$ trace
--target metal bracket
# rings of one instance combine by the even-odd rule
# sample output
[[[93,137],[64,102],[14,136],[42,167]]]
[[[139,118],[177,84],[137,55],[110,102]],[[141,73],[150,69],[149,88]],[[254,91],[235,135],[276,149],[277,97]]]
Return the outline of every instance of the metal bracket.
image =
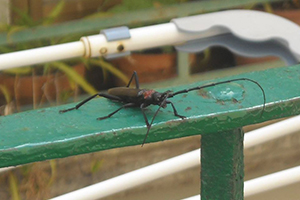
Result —
[[[247,57],[255,57],[274,56],[278,57],[284,61],[288,65],[294,65],[298,63],[297,58],[292,54],[288,48],[279,42],[275,40],[264,41],[260,42],[256,42],[244,40],[229,33],[225,34],[207,38],[190,41],[183,45],[174,47],[179,51],[181,51],[193,53],[200,52],[211,46],[222,46],[229,49],[236,54],[238,54]]]
[[[237,10],[232,10],[195,16],[173,19],[172,21],[176,26],[180,32],[191,34],[204,34],[201,38],[186,43],[176,47],[176,50],[190,52],[199,52],[211,46],[221,46],[229,48],[233,52],[244,56],[251,57],[275,56],[279,57],[289,65],[297,64],[300,60],[300,42],[299,38],[300,32],[300,27],[292,22],[278,16],[271,14],[257,11]]]
[[[130,33],[129,28],[125,26],[123,26],[119,27],[106,29],[100,31],[100,34],[103,34],[106,38],[108,42],[121,40],[126,39],[130,39],[131,37]],[[112,59],[121,57],[130,55],[130,51],[126,51],[122,52],[113,54],[105,55],[104,57],[107,59]]]

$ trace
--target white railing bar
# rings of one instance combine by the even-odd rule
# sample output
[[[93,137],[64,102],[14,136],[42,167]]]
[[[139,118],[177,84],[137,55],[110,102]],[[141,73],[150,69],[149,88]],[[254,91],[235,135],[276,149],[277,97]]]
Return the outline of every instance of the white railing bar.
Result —
[[[79,57],[83,56],[85,48],[83,43],[79,41],[80,42],[75,42],[45,47],[27,50],[20,51],[11,53],[3,54],[0,55],[0,59],[1,61],[0,66],[0,70],[3,70],[21,66],[25,66],[48,62],[53,61]]]
[[[64,200],[68,199],[79,200],[86,200],[97,199],[105,197],[140,185],[160,178],[175,173],[200,165],[200,149],[196,150],[192,151],[155,164],[150,165],[145,167],[113,178],[75,191],[56,197],[50,200]]]
[[[0,173],[14,169],[16,167],[3,167],[5,168],[0,168]]]
[[[201,196],[199,195],[195,195],[197,196],[194,196],[183,199],[181,200],[200,200],[201,198]]]
[[[248,197],[254,195],[271,190],[289,185],[295,183],[300,182],[300,166],[299,166],[292,168],[274,173],[244,182],[244,197]],[[201,199],[200,195],[196,195],[185,199],[184,200],[197,200]]]
[[[249,148],[262,143],[273,140],[286,135],[295,133],[300,131],[300,115],[293,117],[273,124],[254,130],[247,133],[244,138],[244,148]]]
[[[299,166],[292,168],[281,171],[271,174],[257,178],[247,181],[244,184],[244,196],[246,197],[260,193],[289,185],[295,183],[300,182],[300,166]]]

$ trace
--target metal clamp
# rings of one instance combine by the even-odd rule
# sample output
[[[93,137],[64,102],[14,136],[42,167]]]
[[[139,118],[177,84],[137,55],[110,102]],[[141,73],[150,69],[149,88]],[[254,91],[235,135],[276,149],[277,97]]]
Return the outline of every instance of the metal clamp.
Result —
[[[108,42],[121,40],[126,39],[130,39],[131,37],[130,33],[129,28],[125,26],[123,26],[119,27],[106,29],[100,31],[100,34],[103,34],[106,38]],[[129,51],[123,51],[118,53],[112,54],[110,54],[103,56],[107,59],[112,59],[121,57],[130,55],[131,52]]]

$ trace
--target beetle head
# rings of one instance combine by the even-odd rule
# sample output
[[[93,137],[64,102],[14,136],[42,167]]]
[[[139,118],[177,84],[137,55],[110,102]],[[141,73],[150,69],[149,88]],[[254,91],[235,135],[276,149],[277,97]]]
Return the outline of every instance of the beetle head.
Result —
[[[153,104],[158,105],[164,108],[166,108],[167,104],[166,105],[166,101],[168,97],[168,96],[171,91],[167,90],[169,91],[167,91],[163,93],[156,92],[152,94],[152,98]]]

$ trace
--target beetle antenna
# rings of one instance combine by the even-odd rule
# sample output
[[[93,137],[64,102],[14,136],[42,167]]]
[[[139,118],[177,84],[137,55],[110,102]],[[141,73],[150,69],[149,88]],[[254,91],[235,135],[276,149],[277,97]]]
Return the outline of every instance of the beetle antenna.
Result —
[[[163,104],[164,106],[169,96],[169,93],[172,91],[167,91],[166,94],[166,96],[163,100],[159,106],[159,107],[156,111],[153,117],[151,122],[147,128],[147,132],[144,139],[142,145],[141,144],[142,148],[145,143],[148,136],[150,130],[155,118],[157,115],[161,107],[163,107]]]
[[[222,84],[238,81],[249,81],[255,84],[261,89],[263,96],[263,107],[260,116],[260,118],[263,114],[265,109],[266,101],[266,97],[265,92],[263,88],[258,82],[248,78],[235,78],[237,79],[226,80],[228,81],[223,81],[215,83],[204,85],[182,90],[172,93],[171,92],[168,96],[168,98],[171,98],[179,94],[186,93],[187,93],[194,90],[198,90],[206,88],[211,87]]]

